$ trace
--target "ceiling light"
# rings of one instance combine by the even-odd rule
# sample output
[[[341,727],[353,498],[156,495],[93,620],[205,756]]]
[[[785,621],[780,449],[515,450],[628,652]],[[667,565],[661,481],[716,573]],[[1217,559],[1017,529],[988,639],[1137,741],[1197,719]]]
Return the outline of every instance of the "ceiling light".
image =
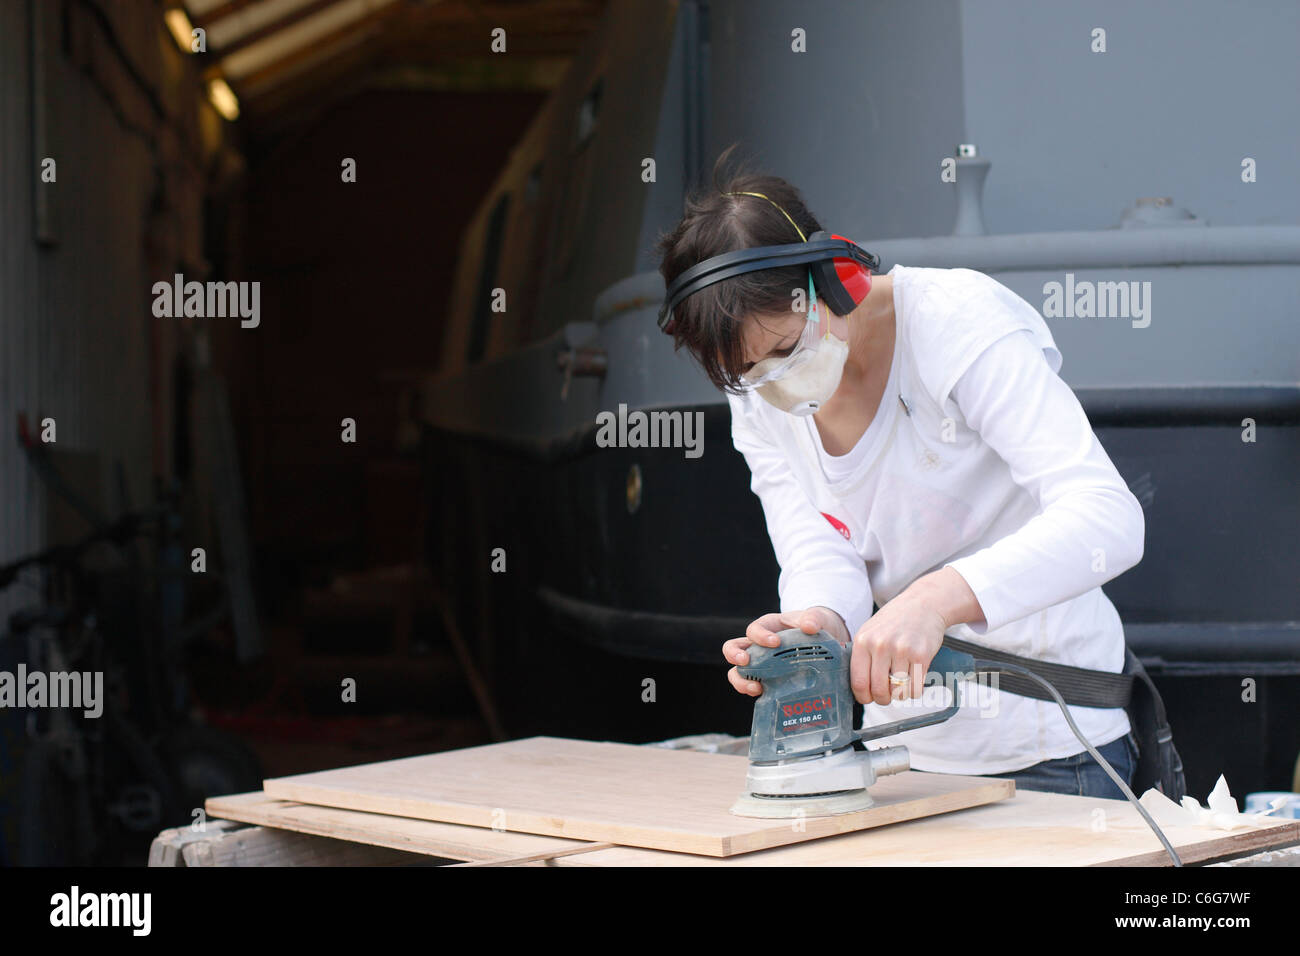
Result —
[[[181,51],[185,53],[193,53],[193,27],[183,7],[173,7],[165,10],[164,17],[167,26]]]
[[[232,122],[239,116],[240,110],[238,99],[224,79],[217,77],[210,81],[208,85],[208,96],[214,108],[227,120]]]

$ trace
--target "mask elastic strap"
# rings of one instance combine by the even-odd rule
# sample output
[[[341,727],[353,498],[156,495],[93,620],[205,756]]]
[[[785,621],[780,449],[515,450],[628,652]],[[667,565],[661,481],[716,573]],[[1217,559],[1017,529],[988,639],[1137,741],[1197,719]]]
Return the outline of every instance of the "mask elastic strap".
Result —
[[[820,314],[817,304],[816,294],[812,270],[809,270],[809,306],[807,312],[807,321],[811,324],[815,325],[820,324]],[[829,335],[829,325],[826,334]]]

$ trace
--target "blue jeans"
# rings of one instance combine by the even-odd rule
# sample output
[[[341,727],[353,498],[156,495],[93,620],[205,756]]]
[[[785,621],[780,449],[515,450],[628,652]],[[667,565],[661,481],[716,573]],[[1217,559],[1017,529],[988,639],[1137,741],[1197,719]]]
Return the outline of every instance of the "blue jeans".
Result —
[[[1115,783],[1088,751],[1084,750],[1072,756],[1045,761],[1019,771],[987,775],[993,777],[1015,780],[1017,789],[1036,790],[1112,799],[1127,799]],[[1096,748],[1126,784],[1130,784],[1137,759],[1137,746],[1131,732],[1107,744]]]

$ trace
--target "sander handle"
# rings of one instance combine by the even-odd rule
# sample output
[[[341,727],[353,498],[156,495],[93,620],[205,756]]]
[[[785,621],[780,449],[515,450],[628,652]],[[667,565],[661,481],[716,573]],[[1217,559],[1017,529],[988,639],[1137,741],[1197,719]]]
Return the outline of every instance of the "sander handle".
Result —
[[[957,713],[961,705],[959,680],[974,679],[976,670],[973,656],[942,645],[930,663],[926,677],[938,673],[952,689],[953,703],[943,711],[867,728],[853,736],[853,741],[867,741],[946,721]]]

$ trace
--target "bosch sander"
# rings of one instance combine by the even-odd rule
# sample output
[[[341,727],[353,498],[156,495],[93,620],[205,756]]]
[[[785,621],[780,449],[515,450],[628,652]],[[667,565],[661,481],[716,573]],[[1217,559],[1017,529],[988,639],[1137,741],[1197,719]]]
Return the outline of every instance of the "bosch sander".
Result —
[[[860,751],[855,744],[939,723],[955,715],[961,706],[958,680],[974,678],[974,657],[942,646],[930,664],[929,675],[939,674],[953,691],[952,705],[943,710],[855,732],[852,723],[853,696],[850,685],[850,651],[823,630],[811,636],[796,628],[779,632],[779,647],[752,645],[747,649],[749,663],[737,669],[743,678],[761,682],[764,690],[755,705],[749,749],[749,766],[745,790],[730,812],[749,817],[825,816],[861,811],[874,805],[867,789],[881,776],[909,770],[911,761],[905,745]]]

